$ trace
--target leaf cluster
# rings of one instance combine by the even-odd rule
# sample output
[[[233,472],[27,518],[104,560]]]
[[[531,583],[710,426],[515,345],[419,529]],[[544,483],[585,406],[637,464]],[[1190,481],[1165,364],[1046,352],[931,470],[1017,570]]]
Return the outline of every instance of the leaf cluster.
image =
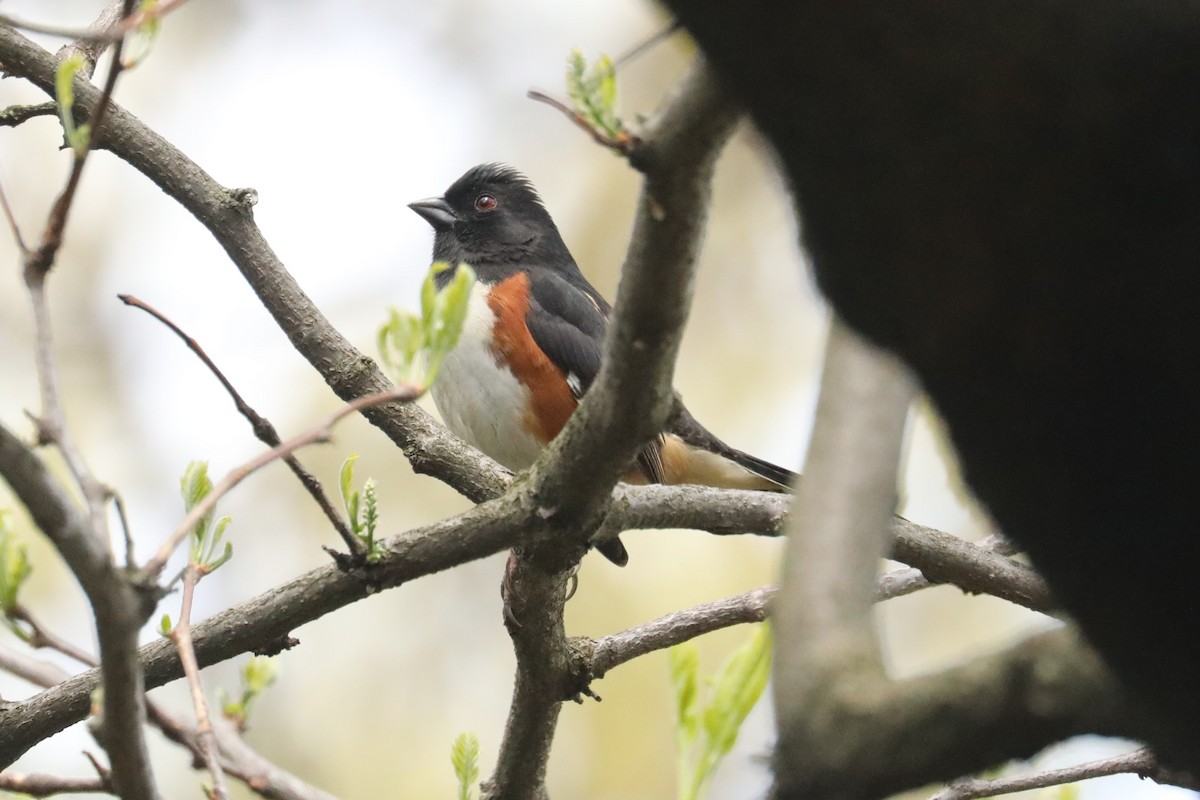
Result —
[[[454,268],[447,262],[434,262],[422,285],[420,315],[394,308],[390,309],[388,321],[381,326],[377,335],[377,343],[383,365],[391,371],[399,383],[409,383],[425,389],[433,383],[446,356],[457,343],[467,316],[471,291],[477,278],[468,264],[460,263]],[[436,287],[435,275],[453,268],[457,270],[451,281],[439,291]]]
[[[276,681],[279,669],[277,659],[267,656],[252,656],[241,669],[241,694],[235,701],[225,695],[222,699],[222,714],[230,720],[242,731],[246,730],[252,707],[259,696]]]
[[[707,681],[710,690],[701,699],[698,648],[690,641],[672,648],[668,652],[671,679],[676,701],[675,706],[678,794],[679,800],[700,800],[705,797],[712,778],[721,761],[732,749],[742,725],[766,687],[770,672],[772,639],[768,624],[762,623],[756,627],[749,640],[732,653],[718,671]]]
[[[214,520],[215,509],[210,509],[195,525],[192,532],[189,560],[200,568],[204,574],[210,573],[225,563],[232,555],[232,543],[223,540],[225,531],[231,521],[230,516],[223,516]],[[213,490],[213,484],[208,475],[207,462],[191,461],[180,480],[181,495],[184,501],[185,511],[189,512]]]
[[[3,615],[5,625],[17,636],[25,641],[29,640],[28,632],[18,624],[19,592],[33,570],[29,560],[27,546],[17,538],[11,524],[10,512],[0,508],[0,611]]]
[[[592,126],[612,139],[620,139],[625,135],[624,126],[616,112],[617,89],[615,68],[612,59],[606,55],[599,56],[595,63],[589,65],[581,50],[575,48],[568,57],[566,76],[567,91],[577,113]]]
[[[376,563],[383,554],[383,549],[376,536],[379,518],[376,495],[376,485],[374,479],[368,478],[364,483],[361,492],[354,488],[354,465],[359,455],[351,453],[345,460],[340,470],[339,485],[344,507],[348,518],[352,533],[363,545],[366,553],[365,557],[368,563]]]
[[[451,750],[451,759],[458,785],[457,800],[471,800],[473,793],[473,789],[480,776],[478,765],[479,751],[479,741],[474,733],[461,733],[455,740]]]

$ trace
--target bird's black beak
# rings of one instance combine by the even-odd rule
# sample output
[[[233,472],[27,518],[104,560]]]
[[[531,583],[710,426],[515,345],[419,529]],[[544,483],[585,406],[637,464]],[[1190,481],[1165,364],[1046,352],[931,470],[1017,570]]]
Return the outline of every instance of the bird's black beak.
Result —
[[[440,232],[449,229],[458,218],[448,203],[442,197],[434,197],[421,200],[408,204],[408,207],[425,219],[436,231]]]

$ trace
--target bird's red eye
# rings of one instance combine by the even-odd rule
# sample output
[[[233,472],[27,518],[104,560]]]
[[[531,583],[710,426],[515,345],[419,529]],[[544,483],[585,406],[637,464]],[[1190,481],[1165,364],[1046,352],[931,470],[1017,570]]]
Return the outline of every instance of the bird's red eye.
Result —
[[[479,195],[474,202],[474,207],[477,211],[486,212],[493,210],[497,207],[498,203],[497,199],[492,195],[484,193]]]

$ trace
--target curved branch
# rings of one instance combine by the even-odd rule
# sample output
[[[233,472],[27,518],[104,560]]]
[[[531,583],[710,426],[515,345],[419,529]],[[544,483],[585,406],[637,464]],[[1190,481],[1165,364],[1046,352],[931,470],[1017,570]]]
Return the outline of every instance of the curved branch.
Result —
[[[175,147],[119,105],[111,103],[106,117],[104,137],[100,145],[131,165],[191,213],[214,236],[299,353],[311,363],[337,395],[345,401],[386,390],[392,385],[373,361],[358,351],[329,323],[281,263],[253,221],[253,190],[227,190]],[[364,411],[364,416],[393,440],[406,455],[417,473],[434,475],[477,503],[500,495],[512,480],[509,472],[447,432],[423,411],[414,405],[391,404]],[[27,79],[53,97],[56,64],[52,55],[10,28],[0,25],[0,59],[9,73]],[[76,106],[90,115],[101,97],[99,92],[89,84],[76,85]]]

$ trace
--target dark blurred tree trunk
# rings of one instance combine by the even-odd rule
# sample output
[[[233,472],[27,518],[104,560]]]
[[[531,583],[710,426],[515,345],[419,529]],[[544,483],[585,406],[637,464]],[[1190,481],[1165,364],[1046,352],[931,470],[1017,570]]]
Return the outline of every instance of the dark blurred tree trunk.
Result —
[[[997,0],[983,4],[942,0],[810,0],[792,3],[668,0],[779,152],[796,191],[804,241],[813,256],[820,285],[848,322],[909,360],[947,420],[970,484],[1007,533],[1021,544],[1130,690],[1155,712],[1149,738],[1162,755],[1200,772],[1200,684],[1191,648],[1200,630],[1200,546],[1193,500],[1200,480],[1200,6],[1176,0]]]

